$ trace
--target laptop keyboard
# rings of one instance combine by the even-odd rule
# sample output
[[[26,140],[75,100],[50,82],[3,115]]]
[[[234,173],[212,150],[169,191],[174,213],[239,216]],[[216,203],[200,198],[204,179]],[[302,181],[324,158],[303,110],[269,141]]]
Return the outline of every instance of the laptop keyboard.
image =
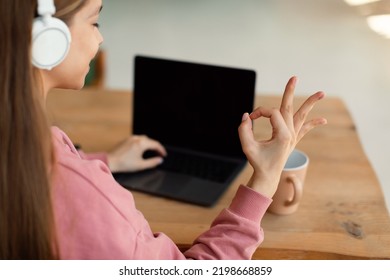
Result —
[[[222,183],[226,181],[232,174],[237,166],[237,163],[224,161],[213,158],[206,157],[198,155],[184,153],[176,151],[168,150],[168,156],[164,158],[164,162],[158,168],[168,171],[190,175],[203,179],[216,182]]]

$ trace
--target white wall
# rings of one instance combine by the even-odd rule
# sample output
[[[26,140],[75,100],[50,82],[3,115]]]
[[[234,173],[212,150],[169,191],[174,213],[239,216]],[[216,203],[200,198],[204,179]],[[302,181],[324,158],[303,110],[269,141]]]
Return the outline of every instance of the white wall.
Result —
[[[257,93],[280,93],[289,77],[293,75],[299,76],[298,93],[308,94],[322,89],[329,95],[342,97],[353,115],[365,150],[377,173],[385,193],[388,207],[390,210],[390,177],[385,160],[390,158],[390,64],[390,42],[371,31],[363,18],[341,0],[109,0],[105,0],[100,22],[105,41],[102,47],[106,49],[108,57],[107,82],[110,88],[132,89],[132,60],[135,54],[144,54],[156,56],[255,69],[258,75]]]

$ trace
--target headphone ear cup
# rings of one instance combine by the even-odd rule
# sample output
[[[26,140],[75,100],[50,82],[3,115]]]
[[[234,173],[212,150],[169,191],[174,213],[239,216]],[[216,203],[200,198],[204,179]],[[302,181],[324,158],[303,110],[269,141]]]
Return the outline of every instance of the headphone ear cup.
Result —
[[[44,19],[42,17],[34,18],[32,34],[32,64],[38,68],[50,70],[62,62],[65,58],[69,50],[71,41],[71,35],[68,26],[58,18],[48,17]]]

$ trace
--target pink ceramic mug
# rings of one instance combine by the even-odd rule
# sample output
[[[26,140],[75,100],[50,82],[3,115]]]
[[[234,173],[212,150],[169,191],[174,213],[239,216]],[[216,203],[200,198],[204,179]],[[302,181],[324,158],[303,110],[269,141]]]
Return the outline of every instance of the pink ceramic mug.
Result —
[[[267,211],[277,214],[282,215],[293,214],[298,208],[302,195],[303,191],[303,187],[309,162],[309,159],[307,155],[301,151],[295,149],[290,155],[288,159],[282,172],[279,184],[276,192],[273,197],[273,201]]]

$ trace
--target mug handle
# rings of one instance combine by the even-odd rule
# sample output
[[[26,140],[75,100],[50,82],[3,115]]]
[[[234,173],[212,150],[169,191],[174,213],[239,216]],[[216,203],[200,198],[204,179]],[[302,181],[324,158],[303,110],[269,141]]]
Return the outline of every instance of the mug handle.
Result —
[[[292,199],[285,202],[285,206],[292,206],[298,203],[300,200],[302,196],[303,190],[301,181],[294,175],[291,175],[287,177],[287,181],[292,183],[294,190],[294,194]]]

